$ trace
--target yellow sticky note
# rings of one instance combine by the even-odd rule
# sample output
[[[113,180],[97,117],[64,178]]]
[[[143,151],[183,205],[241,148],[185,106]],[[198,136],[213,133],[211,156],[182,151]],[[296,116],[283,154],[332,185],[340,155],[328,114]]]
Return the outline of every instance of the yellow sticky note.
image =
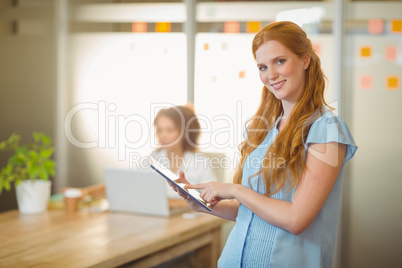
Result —
[[[399,77],[397,76],[388,76],[387,79],[387,89],[390,90],[397,90],[399,87]]]
[[[391,32],[394,33],[402,33],[402,20],[392,20],[391,23]]]
[[[203,46],[204,50],[209,50],[209,44],[207,43],[206,42]]]
[[[262,26],[262,22],[247,22],[247,31],[248,33],[252,33],[259,32],[261,30]]]
[[[372,51],[371,52],[371,47],[367,46],[362,46],[360,49],[360,56],[363,58],[371,57]]]
[[[171,30],[171,23],[167,22],[157,22],[155,25],[155,32],[170,32]]]

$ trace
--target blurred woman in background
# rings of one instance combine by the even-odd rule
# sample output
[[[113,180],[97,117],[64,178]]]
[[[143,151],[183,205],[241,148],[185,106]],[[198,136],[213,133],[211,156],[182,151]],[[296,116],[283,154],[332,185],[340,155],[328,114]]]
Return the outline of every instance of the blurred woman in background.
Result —
[[[200,134],[200,125],[192,106],[188,104],[185,106],[174,106],[169,108],[161,109],[157,114],[154,120],[155,133],[160,147],[151,153],[151,156],[173,172],[179,176],[180,169],[184,171],[189,182],[195,184],[207,182],[216,180],[214,173],[208,161],[198,150],[198,142]],[[169,198],[181,198],[169,186],[168,191]]]

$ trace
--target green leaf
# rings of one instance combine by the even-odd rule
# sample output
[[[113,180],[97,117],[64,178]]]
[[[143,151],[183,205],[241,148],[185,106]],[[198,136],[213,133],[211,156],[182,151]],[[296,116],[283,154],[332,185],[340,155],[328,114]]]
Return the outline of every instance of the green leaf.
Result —
[[[52,148],[45,150],[41,150],[40,153],[40,157],[43,158],[47,158],[51,157],[51,156],[53,153],[54,149]]]
[[[29,155],[33,161],[36,161],[38,158],[38,153],[36,151],[32,150],[30,152],[29,150]]]
[[[45,162],[43,163],[46,168],[51,168],[55,167],[55,162],[52,160],[45,160],[47,161],[43,161]]]
[[[54,176],[55,174],[55,162],[52,160],[48,160],[44,162],[44,166],[49,174],[49,175]]]
[[[10,183],[10,182],[6,180],[6,182],[5,180],[3,185],[5,190],[10,191],[11,188]]]
[[[8,142],[9,144],[13,144],[14,145],[18,143],[19,143],[21,136],[15,133],[11,133],[13,134],[9,137]]]
[[[13,170],[13,165],[10,163],[8,163],[6,167],[5,166],[4,170],[6,174],[11,174]]]
[[[33,137],[35,142],[38,143],[40,142],[42,135],[40,132],[33,132]]]
[[[48,180],[48,176],[49,178],[47,171],[43,166],[40,170],[40,178],[43,180]]]
[[[38,175],[39,171],[37,167],[35,166],[37,165],[32,165],[28,170],[28,177],[31,179],[36,179]]]
[[[43,145],[48,146],[50,146],[52,144],[52,140],[49,136],[43,135],[42,140]]]
[[[9,158],[9,164],[13,166],[21,166],[25,164],[25,159],[23,155],[17,155],[15,154]]]
[[[0,144],[0,150],[5,150],[7,145],[7,142],[6,141],[2,141]]]

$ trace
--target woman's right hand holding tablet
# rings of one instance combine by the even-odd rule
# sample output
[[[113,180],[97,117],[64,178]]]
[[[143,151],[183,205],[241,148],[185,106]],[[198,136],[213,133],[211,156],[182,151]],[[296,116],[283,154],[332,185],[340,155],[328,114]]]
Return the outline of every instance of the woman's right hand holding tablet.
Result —
[[[195,201],[178,189],[177,188],[176,186],[169,182],[170,187],[175,191],[184,199],[191,209],[192,209],[197,212],[208,212],[207,210]],[[179,174],[179,179],[175,180],[176,183],[182,183],[187,185],[191,185],[189,181],[185,178],[185,175],[183,171],[181,170]]]

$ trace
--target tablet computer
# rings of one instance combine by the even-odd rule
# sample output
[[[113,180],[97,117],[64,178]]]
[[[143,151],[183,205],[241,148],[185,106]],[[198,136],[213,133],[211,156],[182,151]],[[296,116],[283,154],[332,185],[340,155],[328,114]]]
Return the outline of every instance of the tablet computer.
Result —
[[[175,180],[179,179],[179,177],[167,168],[165,167],[157,161],[152,157],[150,155],[149,159],[151,168],[153,169],[168,181],[177,187],[177,188],[203,207],[209,211],[211,211],[210,204],[206,203],[200,196],[200,194],[197,190],[193,189],[187,189],[183,183],[176,183]]]

